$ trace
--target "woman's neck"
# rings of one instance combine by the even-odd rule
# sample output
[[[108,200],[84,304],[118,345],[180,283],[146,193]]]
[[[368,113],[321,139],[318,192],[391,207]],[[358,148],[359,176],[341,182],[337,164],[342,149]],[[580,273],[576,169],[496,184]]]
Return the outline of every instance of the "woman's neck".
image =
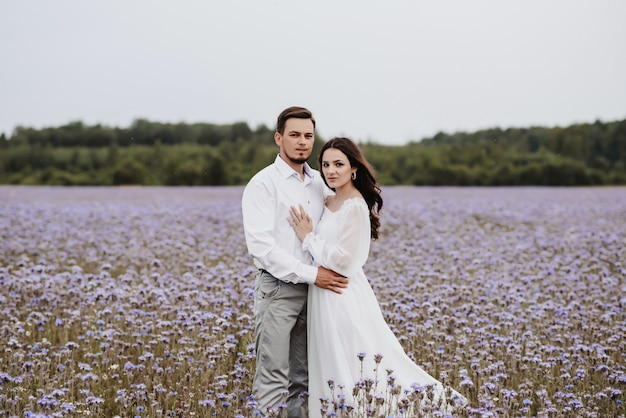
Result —
[[[341,201],[355,197],[362,197],[361,193],[358,190],[354,185],[355,184],[350,183],[345,185],[341,188],[335,189],[335,194],[337,199]]]

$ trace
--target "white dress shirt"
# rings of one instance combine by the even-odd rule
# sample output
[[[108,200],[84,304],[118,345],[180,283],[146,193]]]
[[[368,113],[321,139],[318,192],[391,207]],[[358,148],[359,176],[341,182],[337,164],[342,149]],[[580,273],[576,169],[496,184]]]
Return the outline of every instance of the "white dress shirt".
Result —
[[[278,155],[274,163],[259,171],[249,182],[243,192],[242,203],[243,223],[247,247],[257,267],[266,270],[276,278],[286,282],[314,284],[317,273],[317,269],[310,254],[302,249],[302,244],[288,222],[290,207],[302,205],[312,219],[314,230],[322,215],[325,198],[330,191],[323,182],[320,173],[304,163],[304,179],[295,171]]]

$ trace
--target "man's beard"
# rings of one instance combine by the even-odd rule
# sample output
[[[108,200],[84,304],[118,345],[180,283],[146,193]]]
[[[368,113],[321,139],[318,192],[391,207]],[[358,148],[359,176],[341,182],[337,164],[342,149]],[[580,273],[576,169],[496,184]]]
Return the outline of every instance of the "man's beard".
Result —
[[[285,153],[287,158],[293,163],[296,164],[304,164],[307,160],[310,155],[310,154],[305,157],[292,157],[292,156]]]
[[[304,164],[307,160],[307,158],[296,158],[288,156],[288,159],[292,162],[296,164]]]

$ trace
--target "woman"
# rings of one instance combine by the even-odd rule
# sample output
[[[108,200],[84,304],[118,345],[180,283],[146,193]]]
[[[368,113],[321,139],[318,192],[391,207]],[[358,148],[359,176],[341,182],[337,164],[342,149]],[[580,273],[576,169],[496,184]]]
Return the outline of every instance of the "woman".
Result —
[[[312,222],[302,207],[291,209],[289,222],[302,242],[303,248],[311,253],[317,263],[348,278],[350,283],[341,295],[311,286],[308,294],[309,376],[309,416],[325,416],[343,404],[343,411],[352,411],[353,416],[365,416],[368,409],[376,409],[388,416],[394,413],[406,414],[409,407],[417,415],[416,407],[427,413],[438,407],[450,412],[455,404],[466,404],[466,399],[456,392],[450,390],[446,392],[440,382],[429,375],[410,359],[387,324],[371,287],[363,271],[370,247],[370,240],[378,238],[379,214],[383,201],[372,170],[357,146],[348,138],[335,138],[324,144],[318,162],[326,185],[335,192],[326,199],[324,211],[316,232],[312,232]],[[409,393],[415,385],[430,388],[422,392]],[[387,370],[393,370],[392,376],[387,376]]]

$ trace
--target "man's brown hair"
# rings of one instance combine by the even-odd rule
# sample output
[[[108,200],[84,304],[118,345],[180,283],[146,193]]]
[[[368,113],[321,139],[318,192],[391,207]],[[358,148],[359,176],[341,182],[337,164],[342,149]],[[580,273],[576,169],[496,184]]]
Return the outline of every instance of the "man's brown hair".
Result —
[[[315,120],[312,114],[308,109],[301,107],[293,106],[286,109],[281,112],[277,119],[276,132],[283,135],[286,122],[289,118],[310,119],[312,122],[315,129]]]

